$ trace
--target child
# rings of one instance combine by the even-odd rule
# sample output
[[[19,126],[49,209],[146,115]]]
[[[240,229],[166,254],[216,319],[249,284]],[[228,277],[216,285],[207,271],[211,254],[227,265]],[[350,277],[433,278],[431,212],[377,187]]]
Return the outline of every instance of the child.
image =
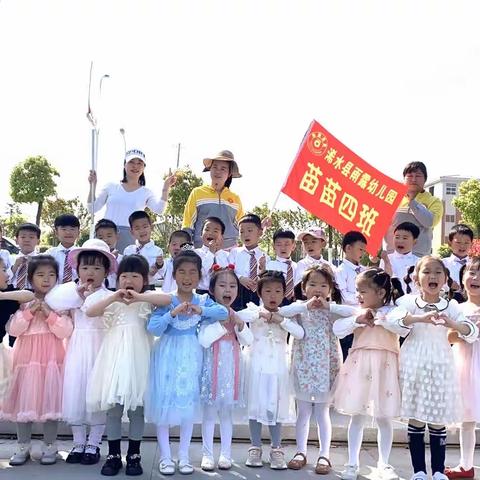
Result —
[[[12,376],[2,413],[4,418],[17,423],[18,449],[10,460],[10,466],[23,465],[30,458],[30,446],[32,430],[32,423],[43,423],[44,440],[40,462],[43,466],[56,463],[57,455],[56,440],[59,421],[62,417],[62,402],[63,368],[65,353],[64,339],[71,335],[73,328],[71,318],[65,314],[59,314],[52,310],[45,301],[46,294],[56,285],[58,277],[58,264],[51,255],[38,255],[28,263],[28,280],[34,291],[35,299],[13,315],[7,326],[8,333],[17,337],[13,350],[13,365]]]
[[[2,259],[8,275],[7,283],[10,284],[11,282],[11,278],[12,274],[11,269],[12,264],[11,266],[10,254],[8,250],[1,248],[2,247],[4,246],[3,237],[3,225],[0,223],[0,259]]]
[[[155,281],[159,278],[158,273],[162,268],[164,263],[163,256],[163,252],[161,248],[155,245],[154,241],[151,240],[152,228],[151,220],[147,212],[142,210],[133,212],[129,217],[129,222],[132,236],[135,238],[135,244],[127,246],[124,251],[124,255],[138,254],[143,256],[147,261],[149,265],[149,284],[148,288],[155,291]]]
[[[407,293],[407,286],[405,282],[405,278],[407,275],[410,267],[415,266],[419,259],[420,258],[412,253],[413,247],[420,233],[418,226],[410,222],[402,222],[394,230],[393,242],[394,252],[387,255],[390,262],[393,278],[397,278],[401,284],[403,293]],[[385,269],[385,262],[382,258],[380,262],[380,268]],[[410,293],[418,293],[414,291]]]
[[[249,320],[250,327],[254,336],[254,342],[248,349],[248,412],[251,443],[245,464],[250,467],[262,467],[262,448],[261,434],[262,424],[268,425],[271,437],[270,468],[279,470],[287,468],[281,444],[281,425],[285,422],[292,422],[294,416],[289,377],[289,365],[290,351],[287,341],[287,334],[296,339],[301,339],[304,335],[303,329],[293,320],[283,317],[279,312],[279,306],[283,300],[286,288],[285,279],[281,272],[267,271],[260,275],[258,283],[258,292],[262,301],[261,308],[250,302],[245,311],[239,313]]]
[[[258,305],[260,301],[257,292],[257,285],[258,273],[264,270],[269,258],[265,253],[258,245],[263,232],[261,220],[257,215],[250,213],[242,217],[239,222],[240,238],[244,246],[240,247],[234,248],[230,251],[229,259],[229,263],[235,265],[235,272],[240,282],[240,286],[239,295],[232,306],[235,311],[246,308],[247,303],[252,302]]]
[[[244,390],[244,365],[241,347],[250,345],[253,341],[253,335],[244,321],[230,307],[238,295],[239,282],[232,266],[223,269],[214,265],[214,270],[210,282],[210,294],[215,301],[229,309],[229,318],[220,324],[216,323],[201,328],[199,336],[200,343],[205,347],[202,373],[201,396],[203,407],[202,437],[203,441],[203,456],[201,464],[202,470],[209,471],[214,470],[213,447],[213,439],[217,413],[220,419],[221,451],[218,463],[218,468],[224,470],[230,469],[232,465],[231,455],[232,429],[233,420],[232,415],[234,409],[245,407]],[[210,332],[214,333],[220,329],[219,335],[213,336]]]
[[[59,264],[59,284],[67,283],[77,279],[78,275],[74,268],[72,268],[68,260],[68,256],[70,252],[75,245],[80,233],[80,223],[78,218],[72,214],[63,214],[55,217],[54,225],[55,235],[59,242],[58,246],[49,248],[46,253],[53,256]]]
[[[465,478],[474,478],[473,460],[475,447],[475,425],[480,422],[480,345],[478,339],[472,343],[468,343],[461,340],[456,332],[452,332],[449,336],[450,343],[455,343],[453,348],[456,367],[460,380],[460,394],[463,405],[461,418],[462,422],[460,432],[460,448],[461,456],[459,465],[453,468],[446,468],[445,473],[450,479]],[[476,256],[469,259],[463,273],[463,281],[461,286],[465,288],[468,301],[460,305],[460,309],[467,319],[478,326],[480,321],[480,257]]]
[[[112,476],[117,474],[122,467],[121,452],[120,448],[122,416],[125,412],[130,419],[129,441],[126,471],[126,475],[140,475],[144,472],[141,466],[140,445],[144,430],[143,399],[146,387],[150,357],[151,338],[145,328],[152,310],[152,305],[166,305],[171,303],[170,295],[151,292],[142,293],[148,284],[149,265],[141,255],[128,255],[120,262],[117,273],[119,290],[102,300],[93,302],[92,295],[85,300],[86,315],[90,317],[102,317],[108,330],[98,354],[87,387],[87,410],[91,412],[107,411],[107,433],[109,448],[108,457],[101,471],[102,475]]]
[[[292,302],[295,298],[294,291],[294,283],[297,264],[291,260],[291,256],[296,247],[295,239],[295,235],[292,231],[286,230],[277,230],[273,236],[273,243],[276,256],[276,260],[267,262],[266,266],[266,270],[280,271],[284,273],[286,284],[286,295],[283,304],[286,305]]]
[[[342,249],[344,253],[344,259],[340,265],[336,270],[336,280],[342,295],[343,304],[351,305],[358,305],[356,294],[356,276],[366,269],[359,263],[366,252],[367,241],[366,237],[360,232],[356,231],[350,231],[345,234],[342,241]],[[346,359],[353,340],[353,335],[348,335],[341,339],[342,352],[344,361]]]
[[[102,240],[109,246],[111,252],[116,258],[118,263],[120,263],[123,257],[123,255],[119,253],[117,249],[116,249],[119,236],[118,229],[117,225],[113,221],[106,219],[101,219],[96,223],[95,228],[95,238]],[[116,290],[116,279],[117,277],[115,273],[107,275],[108,289],[114,291]]]
[[[7,313],[9,318],[19,307],[19,303],[26,303],[31,301],[35,298],[33,292],[27,291],[15,291],[7,290],[8,274],[6,266],[2,258],[0,258],[0,310]],[[3,324],[0,333],[0,411],[1,413],[3,400],[7,391],[11,373],[11,349],[8,343],[4,325]]]
[[[166,307],[160,307],[153,313],[148,324],[148,331],[159,338],[154,345],[151,357],[148,393],[146,397],[146,417],[157,426],[157,431],[160,453],[159,472],[167,475],[175,473],[175,465],[172,461],[169,440],[169,426],[180,425],[179,472],[183,474],[193,474],[193,468],[189,460],[189,448],[195,416],[200,403],[200,379],[202,364],[202,350],[197,337],[197,325],[226,319],[228,315],[227,309],[211,300],[208,295],[199,295],[194,292],[200,280],[202,266],[200,257],[194,251],[186,250],[178,254],[174,259],[173,273],[177,286],[177,292],[173,295],[171,304]]]
[[[20,251],[16,258],[16,259],[11,268],[12,274],[13,276],[12,281],[13,287],[19,290],[28,289],[32,286],[28,282],[27,274],[28,266],[28,262],[37,254],[35,250],[40,240],[41,232],[40,228],[37,225],[29,223],[24,223],[19,226],[16,231],[16,241],[20,249]]]
[[[180,252],[182,247],[187,244],[191,244],[192,240],[190,234],[184,230],[177,230],[172,232],[169,239],[168,248],[170,256],[169,258],[165,259],[163,267],[158,273],[163,281],[161,289],[165,293],[171,293],[177,290],[176,282],[173,277],[173,260]]]
[[[204,221],[201,238],[203,243],[202,247],[194,250],[202,260],[202,271],[201,278],[197,292],[199,294],[209,293],[210,277],[213,265],[215,264],[221,267],[226,267],[229,263],[228,259],[229,253],[221,249],[223,242],[223,235],[225,231],[225,225],[222,220],[216,217],[207,217]]]
[[[474,238],[474,234],[471,228],[463,224],[458,224],[453,226],[449,233],[449,239],[448,243],[453,253],[448,257],[443,259],[444,265],[449,269],[450,277],[454,282],[451,287],[452,291],[459,293],[459,298],[455,297],[459,301],[463,301],[460,291],[460,269],[468,262],[468,254]]]
[[[295,274],[295,285],[299,285],[302,281],[304,271],[311,266],[317,264],[319,265],[324,264],[328,265],[334,272],[335,268],[328,261],[323,258],[322,253],[326,245],[326,238],[324,230],[319,227],[313,226],[301,232],[297,235],[297,240],[302,242],[302,245],[305,257],[298,262]]]
[[[75,248],[69,254],[68,259],[70,266],[78,271],[79,283],[71,282],[55,287],[46,299],[52,307],[63,310],[68,309],[72,311],[74,322],[74,330],[68,345],[65,363],[63,402],[63,419],[72,426],[74,446],[66,459],[66,463],[80,463],[86,465],[96,464],[100,459],[100,451],[99,447],[105,427],[105,412],[88,413],[86,407],[86,396],[87,386],[99,350],[106,333],[106,328],[101,317],[94,318],[86,316],[85,299],[91,295],[90,302],[98,301],[111,294],[103,284],[108,274],[116,271],[117,263],[107,244],[99,239],[86,240],[81,248]],[[87,425],[91,426],[87,442]]]
[[[403,327],[408,335],[402,346],[400,354],[400,380],[402,392],[401,417],[409,419],[408,429],[409,447],[414,473],[412,480],[426,480],[425,448],[424,437],[426,422],[429,426],[432,475],[434,480],[444,480],[446,437],[445,424],[452,423],[458,420],[460,415],[459,409],[460,403],[459,390],[452,349],[448,340],[448,329],[456,330],[462,338],[471,344],[477,338],[478,330],[475,324],[466,319],[455,300],[450,301],[440,297],[442,286],[447,282],[448,272],[440,258],[428,255],[419,260],[415,267],[414,278],[420,293],[419,295],[405,295],[397,300],[397,306],[389,313],[389,320]]]
[[[301,286],[307,301],[298,301],[290,305],[280,308],[280,314],[287,317],[295,317],[305,332],[304,338],[293,343],[292,372],[297,408],[296,434],[297,452],[288,464],[288,469],[299,470],[306,465],[307,442],[311,415],[313,409],[317,425],[320,447],[319,455],[315,469],[316,474],[328,474],[331,470],[331,463],[329,459],[332,428],[329,411],[330,392],[342,362],[340,344],[332,329],[334,315],[320,308],[324,305],[319,300],[341,302],[341,294],[336,285],[333,270],[325,263],[312,265],[305,270]]]
[[[333,327],[334,333],[341,338],[353,333],[354,339],[348,356],[341,369],[332,393],[332,400],[335,408],[340,412],[351,416],[348,431],[348,462],[340,477],[346,480],[356,480],[359,468],[359,456],[363,435],[364,425],[368,417],[375,419],[378,427],[377,441],[379,456],[377,464],[381,479],[396,480],[398,476],[389,464],[393,435],[392,419],[400,414],[400,387],[398,377],[398,366],[399,344],[398,332],[404,333],[402,328],[386,323],[386,315],[391,308],[392,287],[390,277],[386,272],[378,268],[370,268],[357,275],[356,286],[358,294],[359,310],[354,316],[337,320]]]

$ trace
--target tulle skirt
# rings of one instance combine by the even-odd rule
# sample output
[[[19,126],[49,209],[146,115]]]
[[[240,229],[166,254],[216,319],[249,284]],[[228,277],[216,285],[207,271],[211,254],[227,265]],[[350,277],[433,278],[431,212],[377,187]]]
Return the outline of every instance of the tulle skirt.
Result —
[[[13,369],[10,383],[3,407],[3,418],[11,421],[22,422],[43,422],[47,420],[59,420],[62,416],[63,365],[65,354],[64,342],[51,333],[24,335],[17,338],[13,351]]]
[[[399,381],[399,374],[398,355],[390,351],[385,350],[363,349],[351,350],[345,362],[342,366],[332,391],[332,403],[339,412],[350,415],[360,414],[378,418],[391,418],[398,417],[400,413],[401,397]]]
[[[145,405],[145,415],[147,420],[158,425],[179,425],[184,421],[195,421],[200,419],[200,382],[203,352],[196,335],[187,334],[185,335],[164,335],[157,340],[153,348],[151,357],[148,389]]]
[[[471,344],[461,341],[453,346],[454,355],[455,359],[455,363],[459,377],[460,393],[462,400],[462,412],[460,420],[463,422],[480,422],[480,344],[478,340]]]

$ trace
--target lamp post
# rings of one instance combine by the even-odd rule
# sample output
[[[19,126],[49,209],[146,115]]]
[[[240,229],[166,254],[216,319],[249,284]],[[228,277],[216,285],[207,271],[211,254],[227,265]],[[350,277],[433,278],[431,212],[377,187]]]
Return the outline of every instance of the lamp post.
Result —
[[[120,128],[120,134],[122,135],[124,147],[124,159],[125,161],[126,153],[126,141],[125,130],[124,128]]]

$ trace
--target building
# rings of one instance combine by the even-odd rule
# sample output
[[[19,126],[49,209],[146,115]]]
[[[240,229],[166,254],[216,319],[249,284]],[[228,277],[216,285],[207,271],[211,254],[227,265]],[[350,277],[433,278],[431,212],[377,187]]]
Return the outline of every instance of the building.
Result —
[[[452,200],[456,197],[459,191],[459,185],[463,182],[468,180],[473,177],[464,177],[457,175],[442,176],[438,179],[427,183],[424,188],[436,197],[442,200],[444,210],[444,214],[440,223],[433,229],[432,250],[433,253],[437,253],[439,246],[448,242],[448,234],[453,225],[461,222],[461,214],[452,204]]]

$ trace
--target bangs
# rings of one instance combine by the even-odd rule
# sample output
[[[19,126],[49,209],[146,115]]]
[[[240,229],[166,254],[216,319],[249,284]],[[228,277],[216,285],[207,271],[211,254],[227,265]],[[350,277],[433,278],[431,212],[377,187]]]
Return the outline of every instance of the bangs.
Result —
[[[97,251],[82,251],[77,258],[77,269],[82,265],[90,266],[94,266],[99,265],[104,267],[107,272],[110,268],[110,262],[108,257]]]

